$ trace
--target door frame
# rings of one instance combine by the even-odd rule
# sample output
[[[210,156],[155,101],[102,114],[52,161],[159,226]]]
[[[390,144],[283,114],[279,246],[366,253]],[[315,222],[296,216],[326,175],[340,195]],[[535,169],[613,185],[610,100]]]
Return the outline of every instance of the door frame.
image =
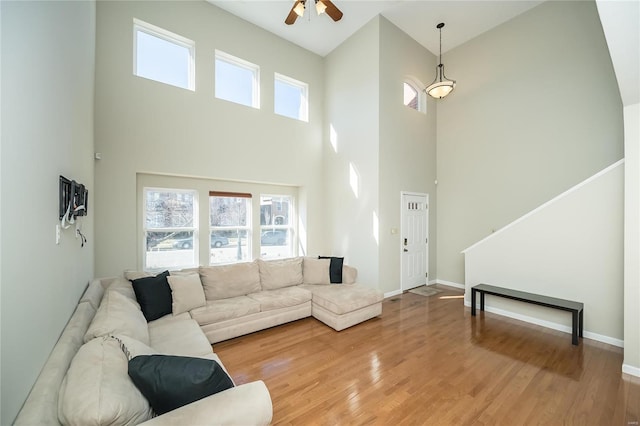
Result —
[[[427,206],[426,213],[426,233],[427,237],[426,248],[426,271],[427,275],[424,280],[427,286],[430,278],[428,275],[429,269],[429,250],[430,244],[429,223],[430,213],[429,194],[411,191],[401,191],[400,204],[401,211],[400,212],[401,220],[399,244],[400,262],[400,291],[405,292],[404,272],[405,262],[403,254],[403,239],[405,222],[404,217],[404,196],[414,196],[425,197]]]

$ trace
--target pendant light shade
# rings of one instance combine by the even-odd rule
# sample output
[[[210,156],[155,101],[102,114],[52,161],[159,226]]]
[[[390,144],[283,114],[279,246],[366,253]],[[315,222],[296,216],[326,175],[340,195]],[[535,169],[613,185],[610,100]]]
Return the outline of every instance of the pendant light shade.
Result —
[[[440,32],[440,60],[436,70],[436,77],[432,83],[424,89],[427,94],[435,98],[440,99],[446,97],[455,88],[456,84],[455,80],[449,80],[444,73],[444,66],[442,63],[442,35],[441,31],[445,24],[440,22],[436,27]]]

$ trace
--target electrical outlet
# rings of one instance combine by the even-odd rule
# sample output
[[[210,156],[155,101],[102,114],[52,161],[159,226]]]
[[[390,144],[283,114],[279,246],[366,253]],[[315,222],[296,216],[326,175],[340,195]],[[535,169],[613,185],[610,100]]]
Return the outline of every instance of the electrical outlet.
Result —
[[[58,245],[60,244],[61,230],[60,226],[58,223],[56,226],[56,245]]]

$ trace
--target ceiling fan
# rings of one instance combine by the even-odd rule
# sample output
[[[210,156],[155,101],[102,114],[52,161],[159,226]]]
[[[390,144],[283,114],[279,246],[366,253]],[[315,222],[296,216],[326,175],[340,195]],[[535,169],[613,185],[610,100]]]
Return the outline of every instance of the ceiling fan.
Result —
[[[319,15],[325,13],[334,21],[338,21],[342,18],[343,14],[330,0],[314,0],[317,14]],[[306,3],[312,0],[296,0],[290,12],[285,20],[285,24],[291,25],[295,22],[297,18],[303,16],[306,8]]]

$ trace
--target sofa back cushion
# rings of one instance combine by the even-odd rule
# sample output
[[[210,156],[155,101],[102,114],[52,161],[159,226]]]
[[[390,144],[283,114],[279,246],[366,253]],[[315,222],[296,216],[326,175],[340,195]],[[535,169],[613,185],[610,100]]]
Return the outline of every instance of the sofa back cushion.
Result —
[[[330,259],[322,259],[311,257],[303,257],[303,280],[304,284],[330,284]]]
[[[121,341],[106,336],[92,340],[81,347],[73,359],[60,388],[58,414],[60,422],[64,425],[127,425],[140,423],[152,418],[152,411],[148,402],[129,378],[127,371],[128,367],[128,358],[121,346]],[[131,344],[127,342],[127,347],[131,348]],[[148,352],[154,352],[149,348]]]
[[[138,305],[130,299],[117,291],[112,290],[108,290],[103,297],[102,301],[91,324],[84,337],[85,343],[97,337],[114,334],[118,334],[131,337],[145,344],[149,344],[149,338],[147,322]]]
[[[260,281],[260,274],[258,265],[254,262],[246,262],[227,265],[200,267],[199,271],[205,295],[207,300],[216,300],[230,298],[257,292],[261,290]]]
[[[298,257],[294,258],[272,261],[256,260],[259,266],[260,282],[263,290],[272,290],[296,285],[303,284],[303,272],[302,267],[303,257]]]

